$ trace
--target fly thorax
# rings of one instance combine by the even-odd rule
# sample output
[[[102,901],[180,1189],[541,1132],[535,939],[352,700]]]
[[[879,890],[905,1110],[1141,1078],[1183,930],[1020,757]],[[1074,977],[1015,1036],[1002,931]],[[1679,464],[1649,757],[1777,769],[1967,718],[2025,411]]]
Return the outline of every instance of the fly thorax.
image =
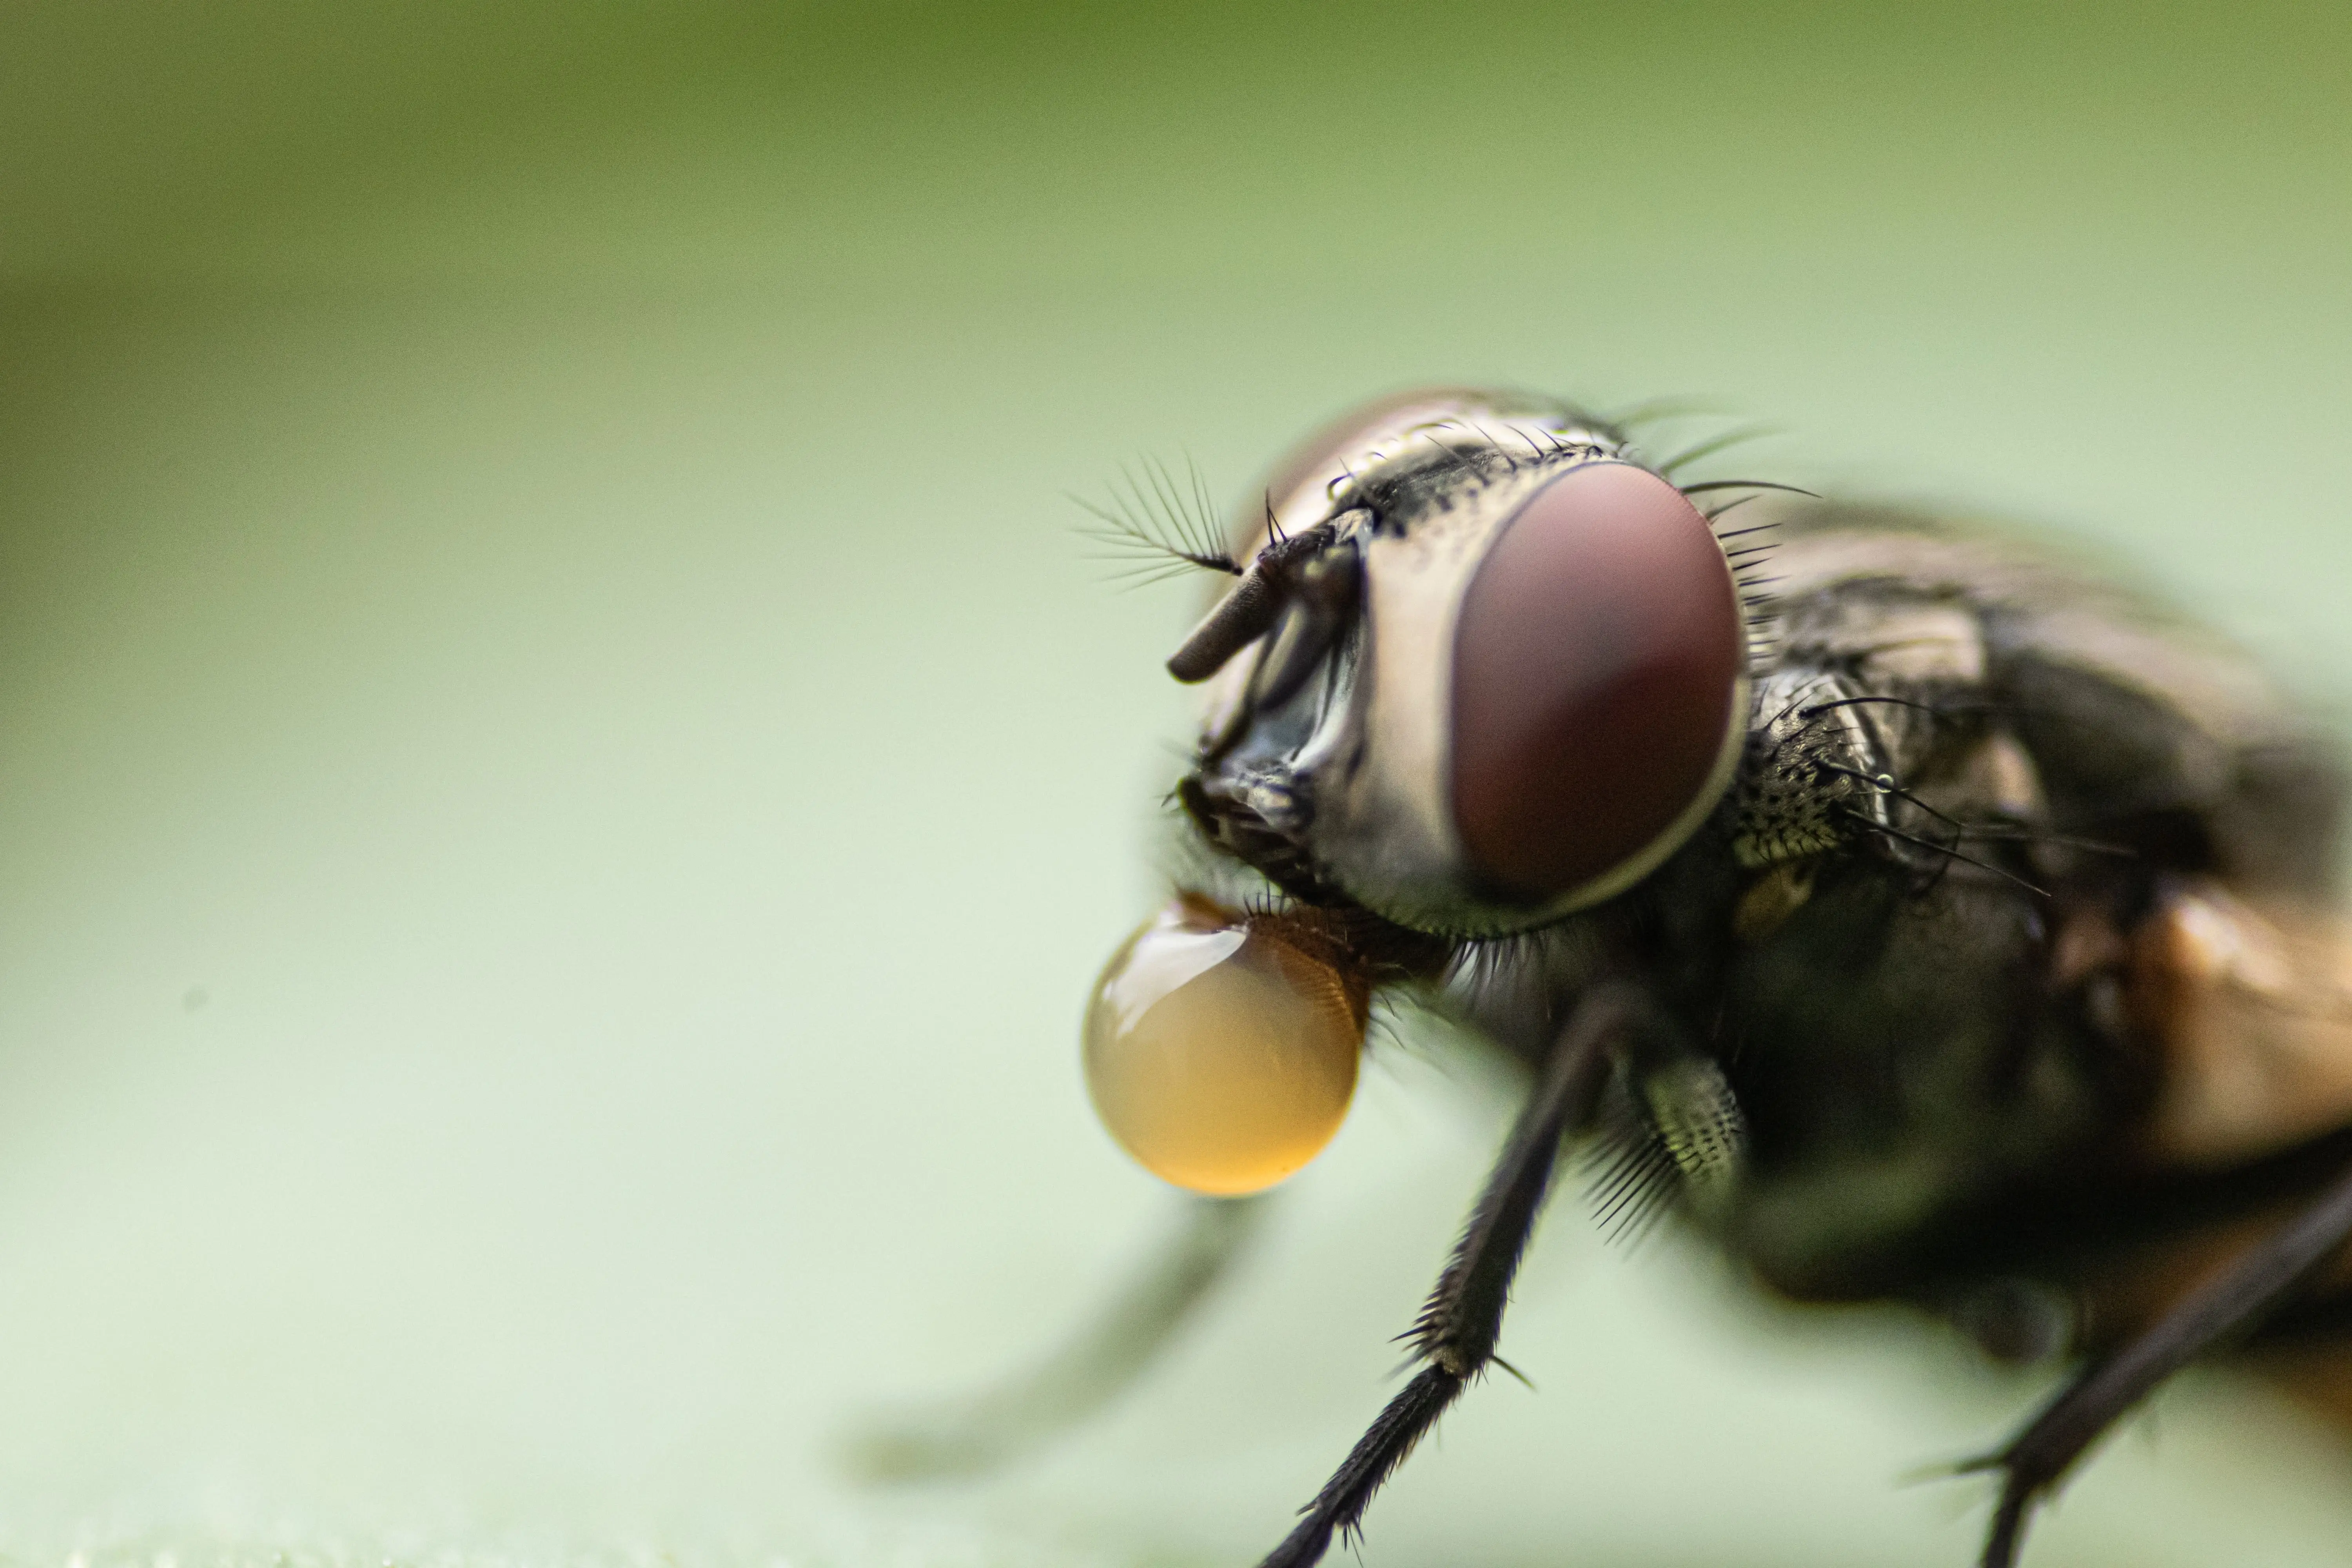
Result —
[[[1885,823],[1886,813],[1882,780],[1891,785],[1885,752],[1864,693],[1842,675],[1782,668],[1756,683],[1753,714],[1729,807],[1734,854],[1742,868],[1757,870],[1801,861],[1846,840],[1862,822]]]

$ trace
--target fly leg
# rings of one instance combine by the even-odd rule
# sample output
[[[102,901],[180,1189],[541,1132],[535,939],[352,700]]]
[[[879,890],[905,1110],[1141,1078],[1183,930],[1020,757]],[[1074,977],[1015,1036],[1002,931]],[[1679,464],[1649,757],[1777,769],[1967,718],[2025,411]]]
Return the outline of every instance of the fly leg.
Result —
[[[2352,1234],[2352,1173],[2340,1177],[2301,1214],[2218,1275],[2185,1297],[2143,1335],[2085,1370],[2004,1448],[1968,1468],[2001,1471],[2003,1486],[1981,1561],[1982,1568],[2014,1568],[2028,1511],[2098,1436],[2160,1383],[2213,1345],[2252,1326]]]
[[[1307,1568],[1322,1557],[1334,1535],[1354,1532],[1371,1497],[1459,1394],[1492,1361],[1511,1282],[1554,1171],[1564,1135],[1588,1121],[1605,1077],[1611,1047],[1646,1018],[1643,1002],[1630,985],[1612,984],[1591,991],[1578,1004],[1548,1058],[1444,1270],[1407,1338],[1422,1369],[1389,1404],[1261,1568]]]
[[[1179,1234],[1090,1321],[1039,1365],[954,1405],[872,1427],[851,1437],[847,1458],[850,1468],[867,1479],[902,1481],[974,1473],[1000,1467],[1085,1419],[1114,1399],[1144,1371],[1226,1273],[1264,1216],[1267,1200],[1261,1195],[1237,1198],[1189,1198]]]

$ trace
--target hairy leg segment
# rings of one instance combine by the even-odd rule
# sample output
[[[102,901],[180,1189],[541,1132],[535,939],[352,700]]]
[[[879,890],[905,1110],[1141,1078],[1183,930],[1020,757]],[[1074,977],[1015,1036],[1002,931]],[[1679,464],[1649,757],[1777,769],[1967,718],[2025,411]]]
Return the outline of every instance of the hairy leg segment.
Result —
[[[1511,1283],[1559,1156],[1563,1137],[1588,1121],[1608,1074],[1612,1049],[1648,1021],[1646,1005],[1633,986],[1613,983],[1596,987],[1580,1000],[1558,1037],[1444,1270],[1406,1339],[1421,1369],[1384,1409],[1261,1568],[1308,1568],[1324,1555],[1335,1533],[1344,1537],[1355,1531],[1372,1496],[1466,1385],[1492,1363]]]

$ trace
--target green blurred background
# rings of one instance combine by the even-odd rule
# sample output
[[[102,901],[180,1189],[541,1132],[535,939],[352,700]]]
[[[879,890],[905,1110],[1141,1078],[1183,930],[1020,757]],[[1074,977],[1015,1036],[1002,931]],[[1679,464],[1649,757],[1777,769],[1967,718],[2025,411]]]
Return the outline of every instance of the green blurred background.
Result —
[[[2335,712],[2352,692],[2344,428],[2352,411],[2352,26],[2338,7],[1552,5],[122,5],[53,0],[0,11],[0,1557],[40,1561],[1247,1564],[1385,1396],[1395,1348],[1508,1111],[1507,1087],[1433,1050],[1385,1049],[1350,1124],[1217,1309],[1128,1405],[1040,1461],[987,1484],[880,1494],[839,1480],[827,1446],[860,1409],[971,1384],[1038,1351],[1146,1248],[1168,1203],[1095,1129],[1075,1074],[1075,1019],[1094,967],[1155,895],[1145,844],[1187,710],[1157,668],[1192,607],[1181,588],[1117,594],[1071,531],[1124,462],[1157,455],[1235,498],[1283,442],[1354,399],[1418,381],[1526,384],[1608,405],[1692,394],[1786,430],[1737,460],[1769,476],[2052,522],[2132,554]],[[1899,1316],[1777,1313],[1675,1241],[1609,1248],[1571,1196],[1540,1236],[1504,1347],[1541,1389],[1481,1388],[1374,1510],[1370,1566],[1969,1563],[1983,1485],[1898,1483],[1998,1436],[2039,1394]],[[2352,1564],[2352,1464],[2263,1393],[2193,1377],[2108,1448],[2036,1535],[2032,1563]]]

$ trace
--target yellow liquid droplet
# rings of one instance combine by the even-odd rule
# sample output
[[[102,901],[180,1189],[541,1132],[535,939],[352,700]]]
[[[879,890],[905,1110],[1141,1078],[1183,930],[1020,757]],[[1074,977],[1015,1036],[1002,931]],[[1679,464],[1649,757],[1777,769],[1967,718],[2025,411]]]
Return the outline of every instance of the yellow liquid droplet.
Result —
[[[1308,1163],[1336,1135],[1352,1095],[1363,1036],[1363,1021],[1337,970],[1258,926],[1223,919],[1197,902],[1179,899],[1140,929],[1114,954],[1096,989],[1083,1031],[1088,1091],[1106,1128],[1146,1168],[1172,1184],[1205,1194],[1234,1196],[1272,1186]]]

